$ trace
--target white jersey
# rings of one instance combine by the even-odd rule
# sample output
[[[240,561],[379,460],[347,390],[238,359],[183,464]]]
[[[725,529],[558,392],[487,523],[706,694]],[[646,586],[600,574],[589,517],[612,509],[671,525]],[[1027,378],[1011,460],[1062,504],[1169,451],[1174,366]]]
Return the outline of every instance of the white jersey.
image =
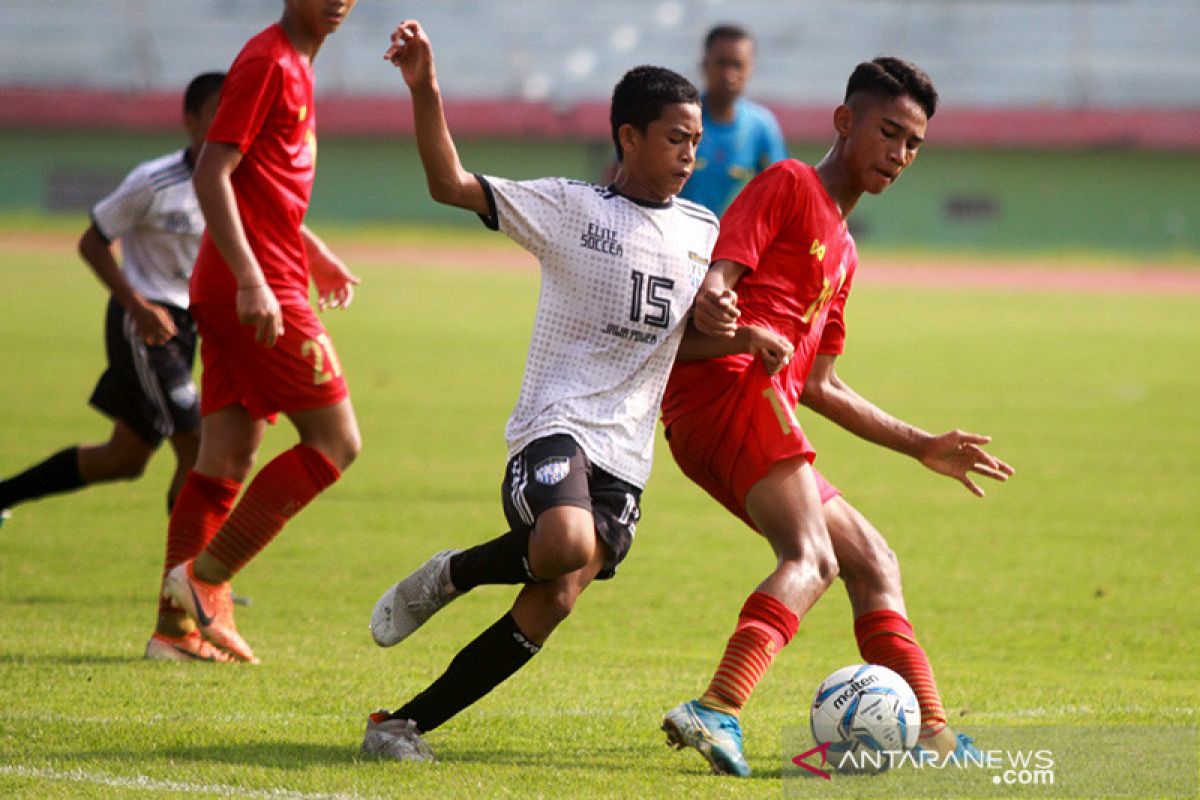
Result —
[[[644,487],[651,471],[654,430],[664,388],[684,330],[688,311],[705,273],[718,231],[717,217],[700,205],[677,198],[663,205],[633,200],[610,189],[560,177],[520,182],[480,176],[493,211],[485,220],[540,259],[542,283],[521,392],[505,431],[510,458],[536,439],[561,432],[573,436],[593,463],[633,485]]]
[[[186,151],[179,151],[138,165],[112,193],[98,202],[92,210],[92,223],[107,241],[122,240],[123,273],[132,288],[150,300],[184,309],[189,305],[188,283],[198,251],[204,223],[191,181],[192,171],[186,159]]]

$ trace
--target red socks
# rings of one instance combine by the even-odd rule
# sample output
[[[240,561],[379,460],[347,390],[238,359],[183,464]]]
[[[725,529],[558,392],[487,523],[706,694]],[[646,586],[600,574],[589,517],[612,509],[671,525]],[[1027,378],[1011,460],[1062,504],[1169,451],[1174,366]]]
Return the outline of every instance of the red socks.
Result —
[[[208,547],[209,553],[235,573],[241,569],[277,535],[287,521],[303,508],[322,491],[336,481],[340,475],[338,468],[316,449],[300,444],[278,456],[266,465],[251,482],[244,495]]]
[[[755,592],[748,598],[741,611],[734,634],[730,637],[723,657],[709,686],[700,699],[702,705],[737,716],[775,656],[795,635],[799,622],[797,615],[779,600],[765,593]]]
[[[223,478],[209,477],[193,470],[188,473],[177,497],[169,519],[163,577],[176,565],[196,557],[205,548],[229,515],[241,487],[241,482]],[[159,607],[160,614],[175,608],[168,599],[160,598]]]
[[[855,621],[855,634],[862,657],[868,663],[880,664],[898,673],[912,688],[919,702],[922,720],[922,736],[932,735],[946,726],[946,717],[927,656],[915,638],[912,626],[904,616],[889,608],[864,614]]]

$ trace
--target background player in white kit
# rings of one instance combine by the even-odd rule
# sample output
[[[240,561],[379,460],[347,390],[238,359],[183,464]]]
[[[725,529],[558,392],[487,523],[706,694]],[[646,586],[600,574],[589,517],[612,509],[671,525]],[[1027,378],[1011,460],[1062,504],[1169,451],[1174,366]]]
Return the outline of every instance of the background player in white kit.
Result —
[[[226,74],[214,71],[194,77],[183,94],[183,121],[190,141],[187,147],[136,166],[115,190],[92,207],[91,224],[79,240],[79,253],[111,293],[106,312],[105,341],[108,363],[89,401],[114,422],[106,443],[69,446],[18,475],[0,482],[0,511],[15,503],[101,483],[139,477],[165,437],[171,444],[177,464],[167,495],[168,512],[173,506],[184,479],[196,461],[199,445],[199,402],[192,374],[197,337],[189,306],[189,281],[205,225],[191,181],[195,163],[215,114]],[[160,599],[156,629],[145,649],[147,659],[228,661],[222,652],[205,642],[179,609]],[[171,567],[181,556],[168,544],[164,567]],[[114,244],[119,238],[123,263],[118,264]]]
[[[204,224],[191,183],[192,168],[215,112],[224,73],[205,73],[193,79],[184,93],[183,118],[189,138],[188,147],[138,165],[111,194],[99,201],[91,211],[92,223],[79,240],[79,254],[111,292],[106,317],[106,346],[109,363],[89,402],[114,421],[109,440],[101,444],[68,447],[16,476],[0,482],[0,509],[39,497],[71,491],[92,484],[138,477],[165,436],[170,439],[178,466],[167,495],[170,508],[185,475],[196,459],[199,421],[197,397],[191,374],[195,345],[194,325],[188,312],[188,283]],[[121,239],[124,267],[118,265],[112,246]]]
[[[380,646],[396,645],[453,598],[481,584],[524,584],[510,611],[460,651],[440,678],[396,711],[371,714],[362,750],[404,760],[429,760],[432,756],[421,737],[504,681],[532,658],[593,578],[610,578],[629,549],[640,513],[638,500],[650,470],[657,410],[696,289],[703,277],[718,229],[715,216],[699,205],[674,198],[691,173],[701,132],[699,93],[685,78],[659,67],[639,67],[626,74],[614,89],[610,123],[622,168],[609,188],[556,177],[524,182],[472,175],[463,169],[445,123],[430,43],[418,23],[406,20],[395,31],[386,57],[399,67],[412,95],[416,137],[431,194],[436,201],[472,210],[540,259],[542,287],[520,396],[505,431],[510,459],[501,494],[509,532],[465,551],[443,551],[380,597],[371,619],[372,634]]]

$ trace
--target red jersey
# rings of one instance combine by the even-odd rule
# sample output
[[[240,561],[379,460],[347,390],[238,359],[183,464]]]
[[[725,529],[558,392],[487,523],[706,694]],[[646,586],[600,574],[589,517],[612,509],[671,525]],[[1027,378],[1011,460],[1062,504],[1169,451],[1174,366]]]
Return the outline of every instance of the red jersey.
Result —
[[[813,167],[791,158],[774,164],[750,182],[729,207],[721,221],[721,232],[712,254],[712,263],[724,258],[748,266],[736,285],[741,324],[760,325],[785,336],[796,348],[791,363],[772,378],[772,384],[787,407],[795,407],[817,354],[841,354],[845,337],[844,308],[857,264],[857,250],[839,209],[825,189]],[[663,422],[669,426],[678,416],[711,407],[754,362],[749,354],[740,354],[702,361],[677,361],[674,367],[663,400]]]
[[[282,27],[276,23],[249,40],[231,66],[221,92],[218,110],[206,140],[235,145],[244,156],[230,178],[243,228],[268,283],[282,305],[308,304],[309,280],[307,258],[300,230],[307,209],[315,174],[316,148],[312,66],[292,45]],[[226,263],[206,232],[203,239],[190,285],[191,303],[234,302],[236,283]]]

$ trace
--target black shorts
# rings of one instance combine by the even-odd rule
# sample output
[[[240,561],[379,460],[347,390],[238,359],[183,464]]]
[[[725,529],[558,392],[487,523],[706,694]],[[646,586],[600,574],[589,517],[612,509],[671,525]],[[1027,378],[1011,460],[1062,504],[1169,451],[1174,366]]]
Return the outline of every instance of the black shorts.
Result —
[[[105,336],[108,367],[99,379],[90,399],[91,405],[111,418],[122,421],[151,447],[157,447],[165,437],[198,430],[200,422],[198,397],[192,374],[197,336],[191,315],[184,309],[162,305],[171,315],[177,330],[177,335],[162,346],[149,346],[139,337],[133,320],[119,303],[110,299],[106,312]]]
[[[567,505],[580,507],[592,512],[597,535],[608,548],[608,557],[597,579],[610,579],[630,549],[640,515],[640,489],[593,464],[575,440],[567,434],[557,434],[535,440],[509,461],[502,487],[502,499],[505,516],[511,528],[518,531],[531,531],[538,516],[550,508]]]

